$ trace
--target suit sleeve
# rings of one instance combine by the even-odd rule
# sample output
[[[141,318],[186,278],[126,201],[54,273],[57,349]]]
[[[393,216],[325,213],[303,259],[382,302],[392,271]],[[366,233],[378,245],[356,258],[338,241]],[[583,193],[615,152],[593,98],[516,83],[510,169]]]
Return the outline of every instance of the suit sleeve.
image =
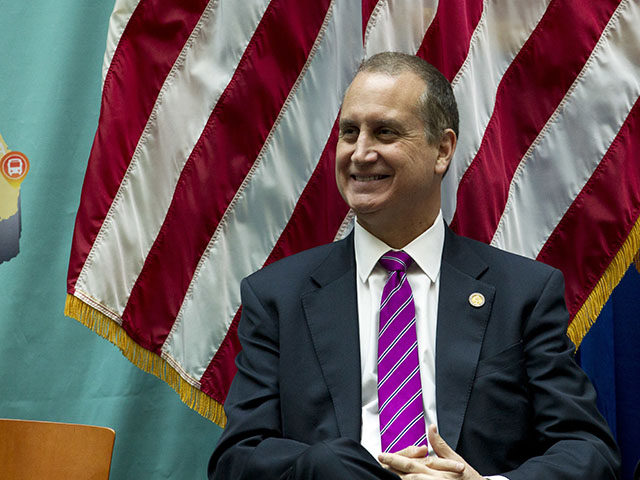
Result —
[[[332,438],[311,445],[289,438],[284,438],[282,428],[279,383],[279,320],[273,311],[265,307],[253,290],[248,278],[241,283],[243,310],[237,333],[243,349],[236,358],[237,371],[224,404],[228,422],[209,463],[208,475],[211,480],[284,480],[340,478],[356,478],[364,480],[398,480],[397,476],[383,469],[359,443],[347,438]]]
[[[530,402],[532,406],[535,426],[534,436],[535,454],[516,469],[502,474],[512,480],[540,478],[559,480],[581,478],[614,479],[619,477],[619,456],[616,445],[604,420],[596,409],[596,392],[583,371],[576,365],[573,357],[574,346],[565,333],[569,317],[564,300],[564,282],[560,271],[554,270],[549,277],[524,327],[523,336],[526,367],[529,383]]]
[[[296,441],[282,438],[278,387],[279,343],[277,321],[270,316],[255,294],[246,278],[241,285],[242,313],[238,328],[238,335],[242,348],[236,359],[238,371],[231,385],[225,404],[225,411],[228,422],[209,463],[209,476],[213,479],[279,479],[292,465],[297,457],[310,446]]]

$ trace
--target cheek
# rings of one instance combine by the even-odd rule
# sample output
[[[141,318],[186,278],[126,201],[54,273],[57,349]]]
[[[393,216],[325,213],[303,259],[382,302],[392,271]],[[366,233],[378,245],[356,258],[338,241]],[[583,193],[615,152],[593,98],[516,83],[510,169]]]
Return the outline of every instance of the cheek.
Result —
[[[348,163],[344,159],[345,157],[336,152],[334,173],[335,175],[335,182],[340,193],[344,198],[344,190],[346,182],[348,169]]]
[[[335,160],[335,173],[336,181],[339,187],[347,181],[349,175],[350,161],[348,155],[341,155],[337,152]]]

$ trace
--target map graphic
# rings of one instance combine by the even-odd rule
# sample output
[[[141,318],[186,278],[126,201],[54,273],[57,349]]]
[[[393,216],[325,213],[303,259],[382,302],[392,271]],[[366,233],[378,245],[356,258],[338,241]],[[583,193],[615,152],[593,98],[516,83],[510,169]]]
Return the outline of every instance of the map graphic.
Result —
[[[20,187],[29,169],[29,161],[23,153],[9,149],[1,135],[0,136],[0,263],[7,261],[18,255],[21,230]]]

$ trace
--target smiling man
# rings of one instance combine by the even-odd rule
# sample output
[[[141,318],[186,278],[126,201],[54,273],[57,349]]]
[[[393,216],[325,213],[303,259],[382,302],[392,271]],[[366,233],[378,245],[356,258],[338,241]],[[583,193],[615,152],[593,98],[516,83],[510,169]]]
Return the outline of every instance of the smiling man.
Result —
[[[432,225],[440,209],[440,184],[456,146],[456,134],[452,128],[442,128],[439,134],[431,134],[424,122],[420,109],[429,101],[425,91],[425,81],[410,71],[401,71],[396,75],[364,71],[356,77],[345,95],[340,118],[340,132],[336,156],[336,175],[338,187],[345,200],[358,216],[358,224],[393,248],[401,249]],[[457,112],[452,112],[450,122],[457,128]]]
[[[572,359],[573,347],[565,334],[568,321],[561,273],[547,266],[456,235],[445,226],[440,209],[440,186],[455,150],[458,133],[458,112],[450,84],[435,68],[414,56],[384,52],[365,61],[346,93],[342,106],[336,158],[337,187],[358,218],[353,232],[346,239],[286,258],[246,278],[241,285],[243,308],[238,333],[243,349],[237,359],[238,370],[224,406],[229,421],[209,464],[209,477],[217,479],[473,479],[486,478],[529,479],[618,478],[619,461],[616,445],[596,409],[594,389]]]

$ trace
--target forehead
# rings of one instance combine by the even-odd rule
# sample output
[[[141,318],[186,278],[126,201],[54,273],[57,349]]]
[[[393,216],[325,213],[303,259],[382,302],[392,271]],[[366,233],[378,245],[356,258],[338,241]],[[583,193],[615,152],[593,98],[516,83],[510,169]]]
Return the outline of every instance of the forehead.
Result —
[[[425,85],[421,78],[411,72],[403,72],[397,75],[393,75],[377,72],[360,72],[356,76],[347,90],[342,105],[341,118],[366,113],[391,114],[415,114],[419,99],[425,89]]]

